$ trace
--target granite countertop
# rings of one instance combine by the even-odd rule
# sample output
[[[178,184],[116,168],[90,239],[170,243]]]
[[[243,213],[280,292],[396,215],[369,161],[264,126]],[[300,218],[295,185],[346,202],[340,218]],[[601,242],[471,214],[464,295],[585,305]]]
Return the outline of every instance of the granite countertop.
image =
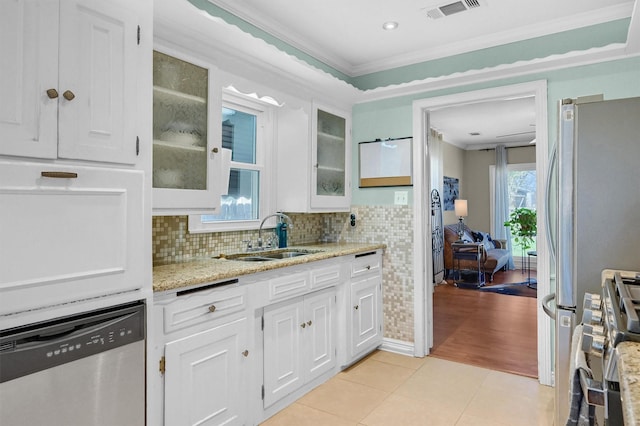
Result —
[[[640,343],[630,342],[622,342],[615,348],[619,355],[618,364],[618,372],[620,384],[620,389],[624,419],[624,423],[628,425],[633,425],[640,424]]]
[[[211,282],[238,277],[244,275],[256,273],[341,256],[387,248],[385,244],[363,243],[323,243],[321,244],[297,245],[286,249],[288,250],[310,251],[308,255],[262,262],[253,262],[233,260],[232,258],[218,257],[204,258],[182,263],[157,266],[153,268],[153,292],[161,292]],[[253,252],[244,254],[256,255],[260,253]]]

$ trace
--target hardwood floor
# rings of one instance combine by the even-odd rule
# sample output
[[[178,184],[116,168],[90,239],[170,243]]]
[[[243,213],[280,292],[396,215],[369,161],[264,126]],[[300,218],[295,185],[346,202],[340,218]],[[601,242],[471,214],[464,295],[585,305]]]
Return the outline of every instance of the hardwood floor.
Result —
[[[451,283],[436,286],[434,296],[434,343],[430,356],[501,371],[537,378],[537,325],[536,310],[537,298],[506,295],[456,287]],[[488,285],[522,281],[521,270],[495,273],[494,281]],[[532,270],[532,278],[536,274]]]

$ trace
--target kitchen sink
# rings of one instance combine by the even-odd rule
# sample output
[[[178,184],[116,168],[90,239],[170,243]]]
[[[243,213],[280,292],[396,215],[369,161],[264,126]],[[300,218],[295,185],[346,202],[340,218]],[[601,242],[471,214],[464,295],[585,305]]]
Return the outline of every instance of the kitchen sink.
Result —
[[[266,261],[275,260],[275,258],[271,258],[260,256],[246,256],[242,257],[239,257],[231,258],[231,260],[245,261],[248,262],[259,262]]]
[[[260,262],[292,258],[317,253],[320,251],[294,250],[285,250],[283,251],[252,253],[247,253],[224,256],[226,258],[230,260],[253,262]]]
[[[287,252],[282,252],[263,255],[266,257],[274,259],[283,259],[290,258],[307,255],[312,253],[305,252],[291,251],[285,251]]]

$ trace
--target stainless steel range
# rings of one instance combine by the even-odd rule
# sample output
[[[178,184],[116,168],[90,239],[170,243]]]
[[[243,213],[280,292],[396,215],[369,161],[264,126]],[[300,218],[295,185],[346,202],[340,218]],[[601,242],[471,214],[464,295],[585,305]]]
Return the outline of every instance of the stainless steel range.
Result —
[[[640,272],[604,270],[602,276],[602,295],[592,294],[585,294],[584,304],[582,350],[589,355],[597,357],[601,359],[602,372],[601,381],[590,380],[584,376],[581,381],[583,393],[587,395],[589,403],[595,405],[604,405],[605,417],[605,425],[624,425],[622,410],[618,372],[618,358],[616,347],[623,341],[640,342]]]

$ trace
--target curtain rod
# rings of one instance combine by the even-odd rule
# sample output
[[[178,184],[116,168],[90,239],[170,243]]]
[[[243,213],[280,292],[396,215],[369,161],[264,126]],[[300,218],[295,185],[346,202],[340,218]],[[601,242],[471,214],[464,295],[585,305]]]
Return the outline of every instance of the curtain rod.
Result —
[[[535,147],[535,145],[525,144],[527,145],[509,146],[505,146],[505,150],[506,149],[518,148]],[[497,148],[493,147],[495,148],[485,148],[477,150],[478,151],[487,151],[494,150]],[[473,149],[469,149],[467,150],[474,151]]]

